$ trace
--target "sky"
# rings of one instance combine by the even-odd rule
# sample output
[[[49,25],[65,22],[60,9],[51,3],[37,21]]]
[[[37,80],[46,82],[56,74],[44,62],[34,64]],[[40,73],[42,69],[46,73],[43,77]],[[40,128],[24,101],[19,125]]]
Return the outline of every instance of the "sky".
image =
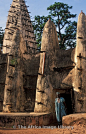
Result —
[[[62,2],[69,5],[69,6],[73,6],[72,10],[71,8],[70,11],[71,13],[76,14],[77,14],[77,17],[73,19],[76,21],[78,21],[78,16],[81,11],[82,10],[86,15],[86,0],[24,0],[26,1],[26,5],[29,6],[28,11],[32,13],[29,14],[33,17],[32,18],[36,15],[38,15],[43,16],[41,15],[47,16],[48,14],[47,7],[48,7],[56,2]],[[0,0],[0,27],[2,27],[4,29],[6,27],[6,23],[9,9],[10,9],[10,3],[11,5],[13,0]]]

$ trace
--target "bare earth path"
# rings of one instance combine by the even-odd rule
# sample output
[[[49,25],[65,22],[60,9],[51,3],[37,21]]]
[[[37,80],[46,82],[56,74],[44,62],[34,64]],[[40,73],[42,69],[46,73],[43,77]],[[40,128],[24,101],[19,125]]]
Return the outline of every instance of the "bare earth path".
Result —
[[[63,128],[65,129],[61,128],[57,128],[59,127],[53,129],[49,128],[44,129],[46,128],[39,128],[35,129],[35,128],[30,129],[32,128],[26,129],[18,129],[10,130],[2,129],[4,130],[0,129],[0,134],[86,134],[86,124],[82,124],[78,122],[75,124],[74,125],[72,130],[72,127],[68,129],[69,128]]]

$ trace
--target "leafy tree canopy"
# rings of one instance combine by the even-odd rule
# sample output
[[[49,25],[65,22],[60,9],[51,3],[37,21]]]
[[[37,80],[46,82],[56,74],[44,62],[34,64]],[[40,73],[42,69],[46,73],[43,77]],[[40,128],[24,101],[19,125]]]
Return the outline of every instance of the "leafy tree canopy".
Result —
[[[70,9],[72,9],[72,6],[68,6],[68,4],[66,4],[59,2],[55,2],[54,4],[49,6],[47,9],[49,11],[49,15],[47,16],[35,16],[34,22],[35,21],[33,24],[33,26],[35,33],[38,44],[39,49],[41,46],[41,40],[43,29],[45,24],[50,17],[51,21],[53,21],[56,27],[59,40],[59,45],[61,49],[66,49],[67,47],[71,48],[75,47],[76,43],[76,33],[77,23],[76,21],[72,21],[72,19],[76,17],[76,14],[72,14],[70,13]]]

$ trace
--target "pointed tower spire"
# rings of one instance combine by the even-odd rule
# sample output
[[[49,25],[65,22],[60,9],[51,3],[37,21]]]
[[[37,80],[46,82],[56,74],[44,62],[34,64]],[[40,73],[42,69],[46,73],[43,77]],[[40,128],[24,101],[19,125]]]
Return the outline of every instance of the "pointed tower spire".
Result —
[[[36,49],[37,48],[36,43],[35,37],[31,21],[29,13],[27,9],[27,7],[24,0],[13,0],[12,5],[11,3],[10,9],[8,15],[6,26],[5,31],[3,45],[3,53],[9,53],[10,51],[11,46],[12,42],[12,37],[16,29],[18,28],[21,32],[23,36],[24,40],[26,43],[27,49],[29,53],[29,49],[32,48]]]

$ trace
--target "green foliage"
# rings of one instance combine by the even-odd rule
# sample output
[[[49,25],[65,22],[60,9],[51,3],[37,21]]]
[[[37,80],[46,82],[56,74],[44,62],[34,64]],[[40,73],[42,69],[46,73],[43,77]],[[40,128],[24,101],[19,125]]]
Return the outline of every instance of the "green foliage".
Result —
[[[56,3],[55,1],[55,3],[47,8],[48,11],[49,9],[49,13],[51,17],[52,18],[54,19],[54,23],[56,26],[58,30],[57,30],[59,41],[59,45],[61,49],[66,49],[68,47],[70,48],[75,47],[76,43],[76,34],[77,22],[73,21],[70,20],[76,17],[76,14],[71,14],[69,10],[70,9],[72,9],[72,6],[68,6],[68,4],[66,4],[58,2]],[[62,31],[64,28],[64,33],[62,33]]]
[[[61,49],[66,49],[67,47],[71,48],[75,47],[76,43],[76,34],[77,22],[73,21],[70,21],[77,16],[75,15],[77,14],[71,14],[69,10],[72,9],[72,6],[68,6],[68,4],[66,4],[59,2],[55,2],[55,3],[47,8],[48,12],[49,10],[49,15],[47,16],[35,16],[33,26],[36,38],[38,44],[38,48],[41,48],[41,41],[43,29],[45,24],[48,20],[50,17],[51,21],[53,21],[56,27],[59,40],[59,45]]]
[[[0,29],[0,47],[2,47],[3,43],[4,31],[1,26]]]
[[[17,60],[18,59],[15,58],[11,59],[11,63],[12,65],[16,65],[17,64]]]
[[[36,40],[38,44],[37,45],[37,46],[40,50],[41,44],[41,40],[44,26],[46,22],[47,22],[49,18],[44,16],[35,16],[35,21],[33,23],[34,32],[36,37]]]

